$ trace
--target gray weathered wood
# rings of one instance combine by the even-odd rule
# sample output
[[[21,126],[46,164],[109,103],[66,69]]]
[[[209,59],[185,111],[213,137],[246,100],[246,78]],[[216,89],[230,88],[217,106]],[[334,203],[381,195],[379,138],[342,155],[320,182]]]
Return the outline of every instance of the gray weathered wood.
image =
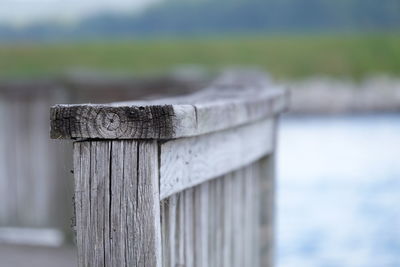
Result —
[[[185,241],[184,239],[185,244],[184,248],[185,254],[185,266],[190,267],[194,267],[196,252],[194,249],[195,243],[195,233],[194,202],[194,189],[189,189],[184,192],[184,231]]]
[[[265,212],[270,214],[273,210],[273,200],[268,195],[268,201],[263,195],[265,188],[258,186],[265,182],[270,183],[272,178],[265,176],[265,163],[269,160],[267,156],[262,159],[228,174],[184,190],[163,200],[164,206],[168,211],[162,214],[162,220],[163,234],[163,244],[164,258],[163,267],[189,266],[204,267],[241,267],[245,266],[258,267],[272,267],[270,244],[271,240],[271,222],[269,218],[267,223],[260,215]],[[183,199],[185,208],[180,209],[181,199]],[[182,249],[185,253],[185,257],[180,257]],[[182,217],[186,218],[182,228]],[[266,235],[264,227],[268,228],[267,237]],[[263,261],[260,260],[262,252],[267,254],[262,255]],[[269,246],[266,252],[265,245]],[[268,191],[274,189],[269,187]],[[183,234],[186,238],[182,239]]]
[[[255,72],[225,74],[207,88],[187,96],[140,102],[113,103],[106,105],[58,105],[51,109],[52,137],[78,139],[74,146],[76,227],[80,266],[221,267],[263,266],[271,267],[273,263],[274,161],[275,137],[277,114],[286,108],[287,99],[284,90],[272,89],[267,78]]]
[[[260,234],[259,236],[261,244],[261,254],[259,258],[261,262],[261,266],[274,266],[275,240],[274,232],[275,228],[275,159],[275,155],[271,155],[263,158],[259,162],[259,169],[262,178],[259,182],[260,193],[261,202],[260,200],[261,209],[259,213],[261,225],[260,226]]]
[[[273,153],[264,157],[258,161],[258,166],[257,170],[259,173],[261,178],[258,182],[258,186],[260,189],[259,193],[261,201],[257,204],[261,205],[261,210],[259,210],[258,215],[261,223],[260,228],[260,235],[258,236],[261,246],[260,257],[258,257],[262,266],[275,266],[275,208],[275,200],[276,158],[276,153]],[[272,132],[272,141],[274,146],[276,146],[277,140],[277,118],[274,124],[274,129]]]
[[[173,140],[160,144],[160,189],[161,199],[165,198],[192,186],[202,183],[207,180],[220,176],[247,165],[272,152],[273,148],[273,119],[271,118],[227,130],[195,137]]]
[[[140,102],[124,102],[101,105],[84,104],[78,105],[58,105],[51,108],[51,137],[56,139],[67,138],[77,139],[82,138],[125,139],[167,139],[200,135],[233,127],[278,114],[287,107],[287,94],[280,88],[273,88],[262,74],[253,72],[247,73],[239,72],[221,77],[207,88],[187,96]]]
[[[76,183],[75,188],[75,204],[77,228],[77,238],[79,266],[161,266],[161,238],[158,178],[157,144],[153,141],[87,141],[85,142],[76,142],[74,146],[74,159]]]

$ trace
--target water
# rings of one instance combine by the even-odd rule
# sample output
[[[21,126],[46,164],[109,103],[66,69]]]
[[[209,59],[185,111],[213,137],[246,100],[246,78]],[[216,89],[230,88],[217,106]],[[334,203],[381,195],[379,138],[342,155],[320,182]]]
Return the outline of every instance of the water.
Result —
[[[400,267],[400,115],[376,115],[374,116],[334,117],[330,118],[320,117],[295,119],[287,118],[282,121],[279,136],[278,171],[278,251],[277,259],[279,267]]]

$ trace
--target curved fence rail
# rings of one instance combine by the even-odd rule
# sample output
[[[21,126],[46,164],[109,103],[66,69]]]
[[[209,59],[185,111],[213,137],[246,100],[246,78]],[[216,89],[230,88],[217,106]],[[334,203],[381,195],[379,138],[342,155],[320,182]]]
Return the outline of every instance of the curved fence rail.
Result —
[[[274,156],[277,116],[287,107],[287,96],[284,90],[272,86],[261,72],[228,72],[206,88],[185,96],[137,102],[123,102],[100,105],[83,104],[77,105],[57,105],[51,108],[51,137],[58,139],[74,139],[75,213],[79,266],[161,266],[165,267],[192,266],[216,267],[225,266],[272,266],[274,190]]]

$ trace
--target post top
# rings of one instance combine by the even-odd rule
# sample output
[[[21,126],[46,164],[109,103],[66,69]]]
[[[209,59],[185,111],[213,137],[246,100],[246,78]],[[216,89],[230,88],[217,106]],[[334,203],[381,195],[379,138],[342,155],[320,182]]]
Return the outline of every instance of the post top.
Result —
[[[277,114],[285,110],[288,105],[288,95],[286,90],[271,85],[265,74],[257,71],[230,71],[221,76],[204,89],[191,94],[177,97],[145,101],[119,102],[104,104],[56,105],[51,108],[51,138],[56,139],[169,139],[199,135],[234,127]]]

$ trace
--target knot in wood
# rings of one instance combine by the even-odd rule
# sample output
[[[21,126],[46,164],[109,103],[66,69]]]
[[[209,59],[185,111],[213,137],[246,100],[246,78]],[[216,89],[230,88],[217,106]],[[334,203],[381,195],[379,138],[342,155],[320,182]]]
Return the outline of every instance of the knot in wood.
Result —
[[[118,129],[121,123],[120,124],[120,119],[118,114],[114,113],[107,113],[103,119],[103,121],[104,127],[105,127],[110,131],[114,131]]]
[[[121,112],[118,112],[118,110],[113,111],[107,110],[103,110],[98,113],[96,120],[96,124],[98,128],[98,132],[105,138],[116,138],[120,137],[125,133],[127,129],[127,125],[126,120]]]

